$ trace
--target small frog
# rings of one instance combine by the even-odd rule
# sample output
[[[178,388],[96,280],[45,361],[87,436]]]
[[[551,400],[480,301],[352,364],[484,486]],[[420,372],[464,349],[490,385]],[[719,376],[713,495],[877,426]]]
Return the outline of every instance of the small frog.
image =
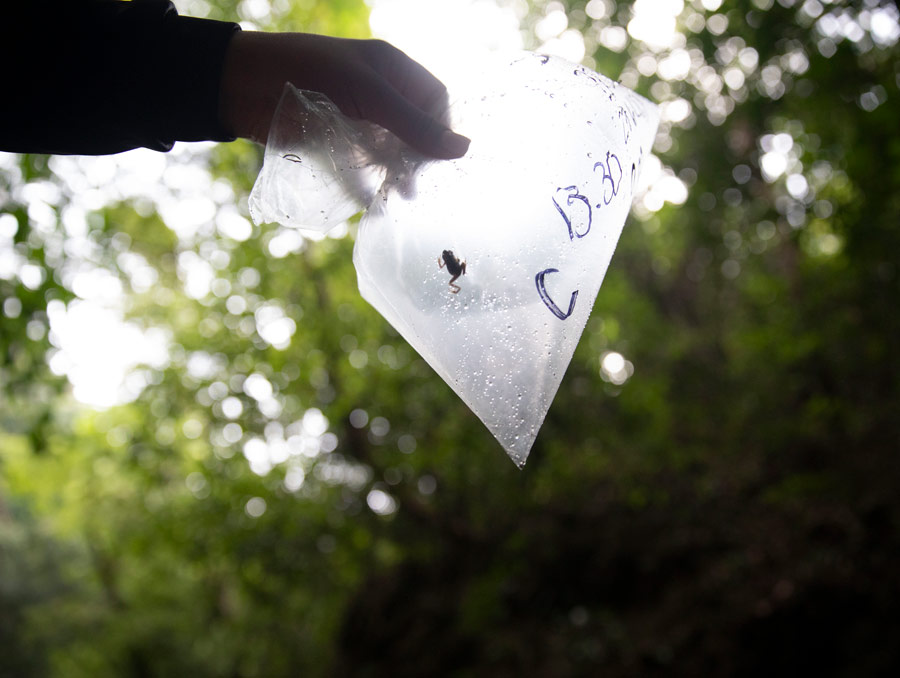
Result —
[[[453,276],[449,282],[449,286],[451,289],[451,293],[456,294],[461,290],[460,286],[454,284],[458,278],[466,273],[466,262],[458,259],[451,250],[443,250],[442,256],[438,258],[439,268],[444,268],[445,264],[449,273]]]

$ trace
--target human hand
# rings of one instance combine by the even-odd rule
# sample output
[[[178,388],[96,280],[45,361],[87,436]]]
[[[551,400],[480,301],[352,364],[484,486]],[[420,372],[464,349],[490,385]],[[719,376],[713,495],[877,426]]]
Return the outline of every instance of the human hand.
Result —
[[[389,130],[413,148],[430,157],[445,159],[461,157],[468,149],[470,139],[452,132],[446,125],[447,91],[443,84],[419,64],[386,42],[375,40],[354,40],[299,33],[268,33],[247,31],[236,33],[230,44],[223,71],[219,110],[222,124],[232,134],[265,144],[272,119],[286,82],[291,82],[295,87],[326,94],[347,117],[372,121]]]

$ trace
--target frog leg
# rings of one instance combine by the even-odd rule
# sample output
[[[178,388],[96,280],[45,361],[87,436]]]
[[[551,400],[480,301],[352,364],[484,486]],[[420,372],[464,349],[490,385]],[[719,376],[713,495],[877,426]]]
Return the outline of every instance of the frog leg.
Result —
[[[451,293],[456,294],[461,290],[460,286],[453,283],[459,278],[459,274],[453,277],[452,277],[448,284],[451,289]]]

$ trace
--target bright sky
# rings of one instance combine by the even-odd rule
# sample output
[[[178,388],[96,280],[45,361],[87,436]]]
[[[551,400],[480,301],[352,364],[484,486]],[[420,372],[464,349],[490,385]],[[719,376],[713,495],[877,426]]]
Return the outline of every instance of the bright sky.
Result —
[[[501,7],[493,0],[368,0],[371,7],[370,24],[373,36],[390,42],[421,63],[449,86],[463,74],[472,72],[472,64],[489,52],[522,50],[523,42],[519,29],[519,19],[512,7]]]

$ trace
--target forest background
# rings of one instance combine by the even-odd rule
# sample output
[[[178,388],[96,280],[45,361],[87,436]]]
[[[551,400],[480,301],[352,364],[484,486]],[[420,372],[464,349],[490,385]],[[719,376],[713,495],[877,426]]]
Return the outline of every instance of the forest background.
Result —
[[[900,56],[897,6],[891,2],[674,0],[500,2],[519,23],[523,47],[569,54],[661,104],[662,122],[655,146],[657,186],[635,203],[590,320],[524,471],[517,469],[466,406],[358,294],[351,259],[354,225],[314,241],[276,225],[253,227],[247,219],[247,197],[260,166],[263,149],[245,142],[180,147],[168,155],[140,151],[107,160],[0,154],[0,676],[410,676],[895,675],[900,665],[900,319]],[[362,0],[178,2],[183,14],[245,21],[247,26],[367,38],[370,8]],[[67,343],[79,326],[99,353],[143,355],[109,402],[102,402],[103,374],[79,368]],[[106,332],[111,307],[122,309],[128,322]]]

